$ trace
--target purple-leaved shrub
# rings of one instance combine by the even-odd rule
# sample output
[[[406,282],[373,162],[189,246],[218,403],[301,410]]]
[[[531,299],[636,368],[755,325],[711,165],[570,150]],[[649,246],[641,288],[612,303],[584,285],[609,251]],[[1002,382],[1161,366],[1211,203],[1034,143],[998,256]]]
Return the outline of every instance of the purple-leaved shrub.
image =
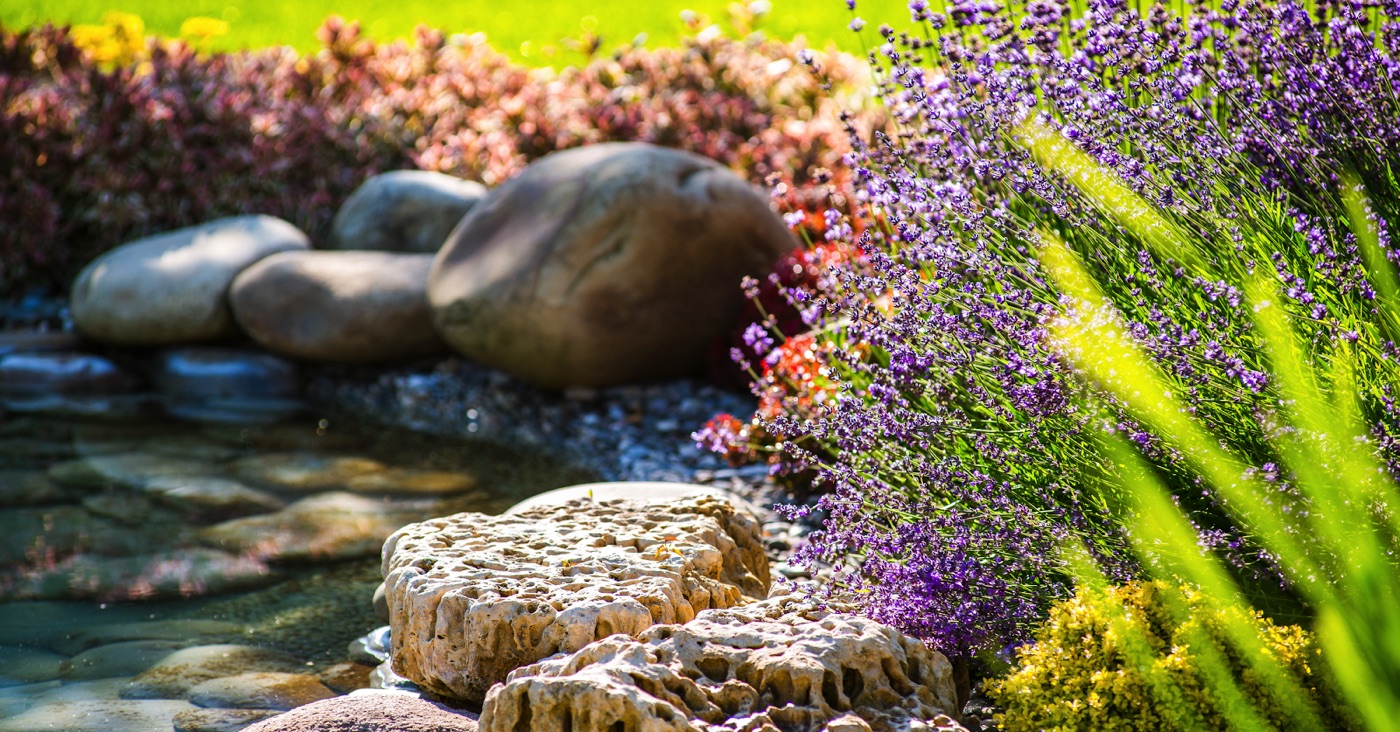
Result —
[[[800,553],[806,561],[836,564],[831,591],[852,593],[872,616],[893,623],[957,658],[1023,641],[1051,603],[1073,592],[1059,550],[1083,543],[1108,577],[1123,582],[1143,573],[1123,535],[1132,518],[1115,490],[1117,466],[1103,459],[1098,439],[1104,430],[1130,438],[1155,462],[1199,532],[1201,547],[1228,559],[1259,599],[1288,590],[1274,560],[1168,445],[1080,376],[1049,333],[1071,304],[1046,276],[1037,254],[1049,240],[1067,243],[1115,307],[1111,312],[1070,314],[1109,320],[1150,353],[1192,415],[1248,459],[1237,468],[1268,480],[1280,513],[1306,547],[1308,505],[1271,446],[1307,438],[1276,417],[1280,401],[1242,290],[1258,274],[1275,278],[1287,311],[1319,364],[1345,363],[1361,378],[1361,405],[1378,455],[1397,473],[1397,325],[1372,277],[1386,262],[1367,262],[1352,230],[1356,223],[1395,261],[1385,222],[1400,212],[1400,190],[1389,163],[1400,140],[1399,68],[1393,58],[1400,32],[1400,6],[1348,0],[1307,6],[1288,0],[1135,6],[1119,0],[954,1],[943,14],[912,1],[913,33],[882,26],[871,59],[891,124],[870,135],[851,129],[856,197],[880,223],[857,235],[846,221],[828,229],[865,253],[789,296],[802,310],[825,399],[810,399],[773,371],[760,375],[755,393],[785,387],[780,414],[758,415],[747,430],[728,424],[731,438],[765,435],[781,468],[818,471],[824,527]],[[1349,215],[1342,189],[1349,170],[1366,192],[1366,205]],[[711,429],[700,435],[723,449],[722,435]]]
[[[532,70],[518,66],[476,39],[450,39],[422,28],[413,43],[375,44],[361,37],[357,26],[332,18],[318,31],[323,50],[303,56],[282,48],[205,56],[181,43],[150,39],[143,58],[115,67],[83,53],[65,28],[0,31],[0,292],[21,283],[66,282],[76,269],[107,248],[139,236],[237,213],[268,213],[291,220],[315,237],[323,233],[337,206],[365,177],[391,169],[422,168],[498,184],[548,152],[602,141],[639,140],[689,150],[713,157],[759,184],[773,175],[797,188],[812,188],[814,172],[834,167],[847,147],[837,100],[793,60],[798,48],[784,43],[695,36],[678,48],[625,48],[578,68]],[[855,88],[864,67],[848,55],[822,54],[836,88]]]

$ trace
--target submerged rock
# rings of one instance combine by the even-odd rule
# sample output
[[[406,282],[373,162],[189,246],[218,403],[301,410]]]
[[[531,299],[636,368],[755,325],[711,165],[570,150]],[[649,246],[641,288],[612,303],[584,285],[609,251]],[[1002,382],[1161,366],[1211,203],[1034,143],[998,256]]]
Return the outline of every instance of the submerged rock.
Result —
[[[265,671],[291,673],[306,671],[304,663],[290,655],[261,648],[243,645],[210,645],[187,648],[173,653],[135,677],[124,686],[121,692],[122,699],[186,699],[193,688],[206,681],[252,672]]]
[[[283,251],[309,248],[309,239],[291,224],[269,216],[254,215],[226,218],[128,243],[99,256],[80,273],[71,291],[71,305],[74,322],[80,332],[96,341],[131,346],[146,346],[211,341],[234,337],[239,333],[225,296],[236,274],[266,256]]]
[[[92,647],[66,660],[60,665],[60,674],[63,679],[73,681],[133,676],[149,668],[172,653],[188,645],[189,641],[175,640],[131,640]]]
[[[256,723],[278,715],[281,711],[257,709],[206,709],[201,708],[183,711],[175,715],[171,721],[175,732],[238,732]]]
[[[38,704],[19,714],[0,721],[0,732],[34,732],[39,729],[48,732],[146,732],[169,729],[173,716],[196,707],[184,701],[158,700],[97,700],[93,701],[68,701]]]
[[[295,502],[278,512],[232,520],[202,529],[199,539],[206,545],[267,561],[330,561],[378,555],[385,539],[397,529],[428,514],[428,507],[419,505],[398,505],[345,493],[334,492],[321,494]]]
[[[203,461],[166,455],[140,452],[109,454],[93,454],[54,465],[48,471],[48,477],[61,484],[89,488],[117,487],[139,489],[150,479],[162,477],[192,477],[208,475],[212,469]]]
[[[97,355],[67,352],[47,353],[31,353],[22,352],[0,355],[0,393],[94,395],[120,394],[132,391],[138,384],[138,380],[112,361]]]
[[[145,483],[143,489],[153,500],[172,509],[191,521],[203,523],[271,512],[281,509],[285,504],[281,499],[269,493],[230,479],[209,477],[159,477]]]
[[[238,636],[243,630],[236,624],[220,621],[197,619],[167,619],[109,623],[93,623],[66,631],[52,643],[54,649],[62,653],[75,656],[89,649],[135,641],[176,641],[188,644],[208,643],[209,639]]]
[[[197,706],[208,708],[261,709],[285,711],[307,704],[336,696],[335,692],[324,685],[314,676],[281,672],[251,672],[204,681],[189,689],[188,699]]]
[[[735,606],[767,595],[768,571],[757,521],[726,501],[704,497],[661,504],[579,501],[509,516],[461,514],[404,527],[383,545],[383,569],[392,630],[394,670],[425,688],[445,696],[479,703],[488,688],[514,669],[556,653],[576,651],[592,641],[617,633],[637,634],[654,623],[686,622],[703,609]]]
[[[258,587],[277,580],[277,575],[257,558],[202,548],[167,550],[155,553],[115,557],[86,554],[75,555],[49,566],[20,572],[15,576],[6,578],[6,595],[13,599],[92,599],[104,601],[119,601],[184,598]]]
[[[604,143],[545,156],[490,194],[456,227],[434,263],[426,290],[439,333],[461,354],[544,387],[600,386],[656,380],[702,373],[711,344],[731,330],[743,304],[741,278],[762,275],[797,244],[764,195],[715,161],[690,153],[638,143]]]
[[[199,422],[264,423],[279,421],[306,408],[300,399],[301,385],[299,370],[292,363],[271,354],[239,349],[212,347],[192,347],[168,350],[160,354],[153,369],[152,382],[163,398],[165,409],[175,416]]]
[[[5,687],[53,680],[61,677],[63,664],[67,661],[66,657],[41,648],[0,645],[0,687]]]

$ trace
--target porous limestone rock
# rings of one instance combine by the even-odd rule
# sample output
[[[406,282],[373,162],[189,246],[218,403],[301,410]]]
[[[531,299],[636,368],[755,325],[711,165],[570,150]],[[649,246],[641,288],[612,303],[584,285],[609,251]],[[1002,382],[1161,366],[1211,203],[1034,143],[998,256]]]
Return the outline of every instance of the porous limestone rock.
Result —
[[[408,694],[375,690],[371,693],[357,692],[351,695],[333,698],[306,705],[246,728],[246,732],[477,732],[477,723],[474,715]]]
[[[310,248],[308,238],[290,223],[270,216],[255,215],[225,218],[127,243],[97,258],[80,273],[71,291],[71,312],[78,331],[97,341],[132,346],[142,346],[219,340],[239,334],[225,295],[238,272],[264,257],[282,251]]]
[[[542,387],[607,386],[703,373],[711,344],[729,331],[743,306],[742,277],[766,274],[776,260],[798,244],[769,206],[768,198],[713,160],[687,152],[640,143],[606,143],[552,153],[493,191],[462,220],[437,255],[426,289],[436,327],[450,345],[471,359],[508,372]]]
[[[723,499],[705,496],[668,503],[578,501],[507,516],[460,514],[403,527],[384,544],[383,565],[392,632],[393,670],[442,696],[480,703],[491,684],[503,680],[510,671],[556,653],[569,653],[615,633],[637,634],[652,624],[686,622],[701,610],[736,606],[766,596],[769,574],[758,522]]]
[[[526,728],[539,732],[560,732],[571,729],[620,729],[640,731],[796,729],[871,729],[880,732],[914,728],[962,730],[950,716],[957,704],[951,666],[945,657],[887,625],[851,614],[824,610],[790,595],[738,608],[706,611],[685,625],[655,625],[632,637],[614,636],[593,643],[571,655],[560,655],[517,670],[487,694],[480,722],[482,732],[505,732]]]
[[[240,273],[231,286],[229,299],[236,321],[253,340],[273,352],[298,359],[327,362],[381,362],[398,361],[447,352],[447,347],[433,327],[425,292],[433,255],[361,252],[296,251],[269,256]]]
[[[760,510],[750,502],[725,489],[705,485],[670,482],[642,481],[609,481],[574,485],[547,491],[522,500],[506,510],[505,514],[516,514],[540,508],[562,505],[571,501],[588,498],[597,501],[608,501],[618,499],[652,502],[669,501],[708,495],[726,500],[758,519],[761,515]]]
[[[328,249],[436,253],[455,226],[487,193],[487,189],[479,183],[431,171],[407,170],[388,172],[369,178],[345,201],[333,220],[327,243]]]

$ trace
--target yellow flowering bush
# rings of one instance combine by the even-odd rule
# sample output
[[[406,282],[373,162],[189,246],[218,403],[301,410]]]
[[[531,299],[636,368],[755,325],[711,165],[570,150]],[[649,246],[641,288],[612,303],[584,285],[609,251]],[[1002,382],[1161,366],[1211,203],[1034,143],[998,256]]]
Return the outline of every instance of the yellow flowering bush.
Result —
[[[1208,641],[1223,651],[1225,664],[1256,713],[1276,729],[1289,729],[1288,717],[1277,694],[1251,672],[1225,641],[1225,613],[1213,609],[1197,591],[1184,586],[1179,592],[1186,602],[1174,612],[1166,597],[1172,588],[1161,581],[1134,583],[1097,592],[1082,590],[1073,598],[1055,605],[1034,643],[1019,650],[1013,673],[987,686],[990,697],[1005,710],[997,718],[1005,731],[1040,730],[1152,731],[1200,728],[1219,730],[1231,728],[1226,708],[1201,668],[1199,648]],[[1267,652],[1294,677],[1318,711],[1338,729],[1357,728],[1353,719],[1342,708],[1321,667],[1320,653],[1311,633],[1297,625],[1278,625],[1257,613],[1245,619],[1257,630]],[[1145,657],[1131,653],[1128,644],[1146,645]]]
[[[180,31],[180,36],[202,40],[228,34],[229,24],[224,20],[201,16],[187,18],[182,24]]]
[[[107,68],[128,65],[146,56],[145,23],[138,15],[116,11],[109,11],[104,14],[103,23],[96,25],[76,25],[71,30],[73,42],[94,61]]]

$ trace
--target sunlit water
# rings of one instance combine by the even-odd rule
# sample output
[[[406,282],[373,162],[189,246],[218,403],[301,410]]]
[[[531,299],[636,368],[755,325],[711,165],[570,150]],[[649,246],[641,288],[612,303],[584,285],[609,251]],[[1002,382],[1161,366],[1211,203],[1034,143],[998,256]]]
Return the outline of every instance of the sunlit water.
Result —
[[[463,511],[498,512],[529,495],[595,477],[531,452],[352,425],[333,416],[312,415],[270,426],[250,427],[158,420],[86,422],[0,413],[0,730],[19,729],[18,723],[56,729],[129,729],[103,718],[103,704],[88,704],[73,722],[75,703],[131,704],[131,678],[179,647],[231,643],[285,652],[315,671],[347,661],[350,642],[380,625],[370,604],[379,579],[378,550],[388,533],[407,522]]]

